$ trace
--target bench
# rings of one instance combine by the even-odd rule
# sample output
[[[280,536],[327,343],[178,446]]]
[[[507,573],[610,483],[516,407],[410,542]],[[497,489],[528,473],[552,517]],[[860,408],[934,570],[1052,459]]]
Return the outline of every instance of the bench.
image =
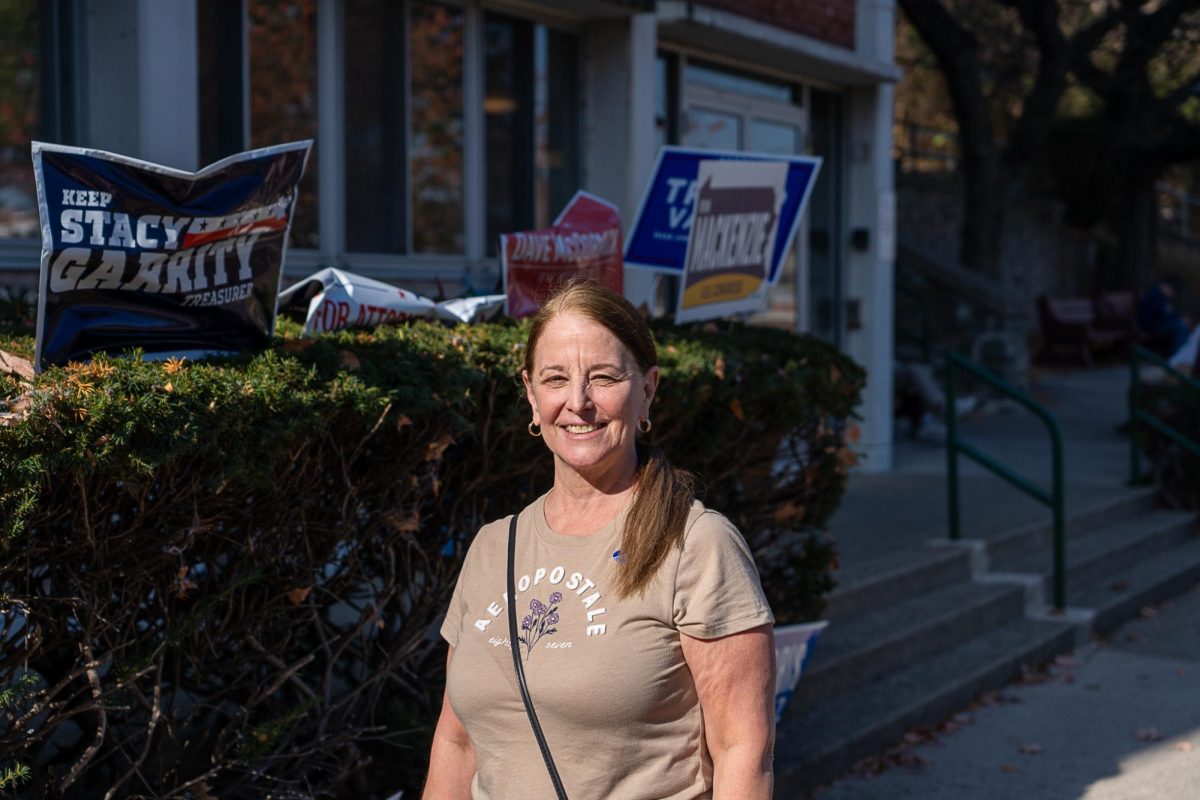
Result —
[[[1043,295],[1038,298],[1037,305],[1043,359],[1057,351],[1065,350],[1080,358],[1089,367],[1093,365],[1093,355],[1112,350],[1139,341],[1136,320],[1136,307],[1131,298],[1127,306],[1119,299],[1114,300],[1108,295],[1095,299],[1079,297],[1057,298]],[[1104,309],[1098,314],[1098,305]]]

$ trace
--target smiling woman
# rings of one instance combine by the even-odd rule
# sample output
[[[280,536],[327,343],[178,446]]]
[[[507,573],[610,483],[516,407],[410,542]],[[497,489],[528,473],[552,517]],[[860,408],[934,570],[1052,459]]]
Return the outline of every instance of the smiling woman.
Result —
[[[655,344],[645,321],[625,298],[593,283],[570,282],[548,300],[532,321],[522,374],[531,411],[529,434],[542,437],[554,460],[554,486],[517,515],[484,526],[469,549],[442,631],[449,644],[447,689],[432,751],[425,798],[512,798],[575,797],[623,800],[730,798],[753,800],[771,797],[774,671],[771,614],[745,541],[727,518],[695,501],[692,476],[671,466],[661,452],[637,440],[652,431],[650,412],[660,375]],[[512,675],[528,684],[530,732]],[[511,590],[506,592],[505,563],[512,563]],[[551,757],[538,745],[538,721]]]

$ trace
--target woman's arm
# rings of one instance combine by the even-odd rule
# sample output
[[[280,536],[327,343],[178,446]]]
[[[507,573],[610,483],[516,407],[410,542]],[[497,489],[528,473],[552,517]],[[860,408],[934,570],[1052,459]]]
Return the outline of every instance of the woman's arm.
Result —
[[[444,694],[442,707],[434,735],[430,758],[430,765],[422,800],[467,800],[470,796],[470,785],[476,770],[475,754],[468,734],[449,704],[448,697]],[[450,646],[447,658],[447,676],[454,649]]]
[[[714,763],[714,800],[770,800],[773,789],[775,658],[772,626],[764,625],[744,632],[708,641],[681,635],[683,656],[694,678],[704,718],[706,741]]]

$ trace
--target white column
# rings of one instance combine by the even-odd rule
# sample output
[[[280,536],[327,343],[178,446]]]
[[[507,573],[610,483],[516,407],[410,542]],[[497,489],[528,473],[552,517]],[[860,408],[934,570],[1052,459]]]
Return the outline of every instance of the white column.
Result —
[[[584,185],[587,190],[619,206],[627,233],[655,159],[655,70],[657,39],[657,21],[654,13],[642,13],[623,19],[590,21],[585,34],[587,59],[585,124],[586,160]],[[636,304],[650,300],[655,284],[655,274],[640,270],[626,272],[625,293]]]
[[[891,156],[891,133],[894,91],[890,83],[852,91],[849,96],[848,133],[849,162],[848,171],[849,206],[847,232],[865,228],[868,233],[868,247],[863,251],[848,247],[844,283],[847,302],[858,302],[861,329],[846,332],[845,351],[868,371],[864,402],[860,408],[862,434],[857,450],[865,457],[860,468],[865,472],[882,472],[892,469],[894,253],[887,251],[890,239],[894,241],[895,200]]]
[[[137,28],[136,35],[137,71],[136,91],[138,100],[137,126],[138,132],[138,156],[147,160],[182,169],[197,169],[199,156],[199,123],[196,0],[137,0]],[[123,87],[126,92],[134,87]]]

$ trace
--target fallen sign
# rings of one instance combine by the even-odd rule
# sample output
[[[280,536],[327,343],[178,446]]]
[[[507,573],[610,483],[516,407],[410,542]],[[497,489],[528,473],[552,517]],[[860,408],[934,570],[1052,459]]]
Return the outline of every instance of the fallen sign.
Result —
[[[32,152],[42,232],[42,247],[35,366],[38,371],[105,352],[137,348],[156,356],[233,352],[265,346],[273,333],[280,276],[299,185],[311,147],[310,140],[238,153],[193,173],[102,151],[34,142]]]
[[[439,303],[404,289],[335,268],[326,268],[298,282],[280,293],[280,311],[304,320],[304,336],[350,328],[369,328],[379,324],[399,322],[411,318],[436,319],[452,323],[474,323],[489,320],[498,313],[503,303],[504,295],[462,298]]]

